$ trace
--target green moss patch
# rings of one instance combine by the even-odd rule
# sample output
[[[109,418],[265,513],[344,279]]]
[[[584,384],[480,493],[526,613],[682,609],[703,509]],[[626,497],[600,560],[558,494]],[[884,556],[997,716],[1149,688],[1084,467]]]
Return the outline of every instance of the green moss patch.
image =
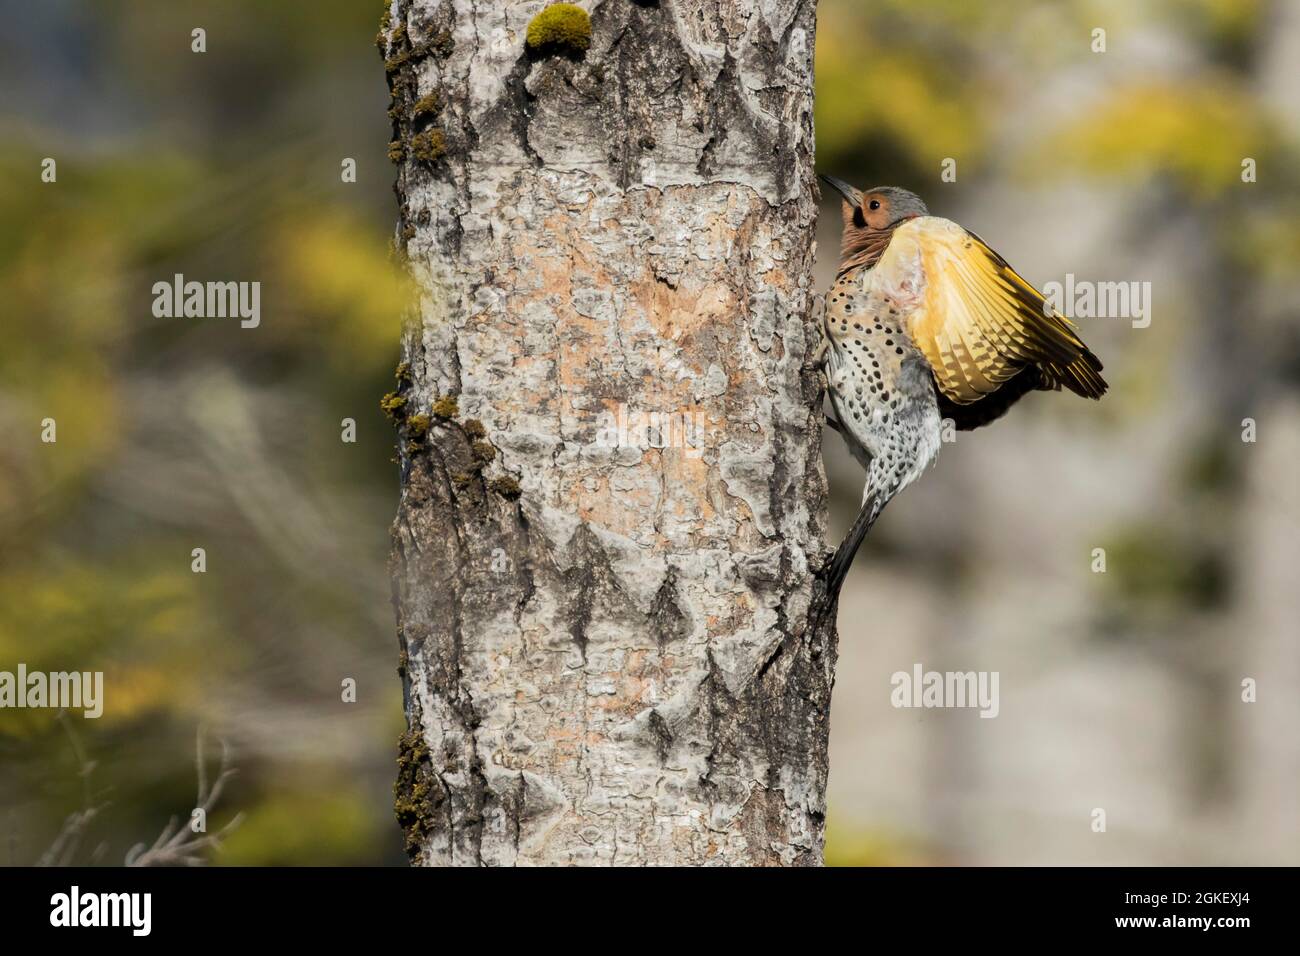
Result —
[[[441,101],[438,93],[430,93],[423,96],[415,102],[412,108],[412,116],[417,119],[426,116],[435,114],[441,108]]]
[[[387,417],[395,421],[399,420],[403,417],[406,404],[406,398],[394,392],[390,392],[383,397],[380,402],[380,407]]]
[[[431,418],[427,415],[421,414],[417,414],[408,417],[406,421],[406,426],[411,437],[418,439],[423,438],[427,433],[431,424]]]
[[[406,833],[405,848],[409,857],[415,858],[435,826],[435,805],[430,754],[422,734],[413,728],[399,737],[398,775],[394,785],[394,806],[396,818]]]
[[[490,489],[494,492],[509,500],[515,500],[519,498],[521,494],[521,488],[519,483],[514,477],[508,476],[504,476],[493,479],[489,484]]]
[[[441,397],[433,403],[431,410],[433,415],[444,420],[450,420],[456,417],[459,410],[456,396],[452,395],[447,395]]]
[[[529,51],[538,56],[557,55],[578,58],[583,57],[590,46],[591,34],[591,22],[587,11],[571,3],[556,3],[542,10],[527,26],[526,44]]]
[[[413,136],[409,143],[410,155],[415,159],[425,163],[432,164],[442,157],[446,151],[446,142],[443,132],[438,129],[430,129]]]

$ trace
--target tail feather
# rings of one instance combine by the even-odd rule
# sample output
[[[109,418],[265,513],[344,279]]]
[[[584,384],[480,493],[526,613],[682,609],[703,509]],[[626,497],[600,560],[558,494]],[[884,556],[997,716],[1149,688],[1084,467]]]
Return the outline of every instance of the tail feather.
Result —
[[[859,548],[883,507],[883,502],[878,495],[868,495],[845,540],[840,544],[828,565],[826,583],[827,595],[833,601],[837,599],[844,580]]]

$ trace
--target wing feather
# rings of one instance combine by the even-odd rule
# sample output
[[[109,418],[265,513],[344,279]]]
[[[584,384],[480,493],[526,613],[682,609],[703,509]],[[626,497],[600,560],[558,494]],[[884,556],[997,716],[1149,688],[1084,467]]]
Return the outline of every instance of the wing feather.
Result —
[[[907,318],[907,332],[929,361],[941,394],[948,402],[963,405],[981,401],[1015,379],[1025,369],[1032,366],[1037,372],[1018,379],[1015,390],[1019,394],[1029,390],[1066,388],[1085,397],[1098,398],[1107,391],[1100,362],[1076,334],[1070,322],[1047,306],[1043,297],[978,236],[949,221],[934,217],[920,217],[898,226],[876,269],[904,273],[910,264],[918,262],[924,276],[921,300]]]

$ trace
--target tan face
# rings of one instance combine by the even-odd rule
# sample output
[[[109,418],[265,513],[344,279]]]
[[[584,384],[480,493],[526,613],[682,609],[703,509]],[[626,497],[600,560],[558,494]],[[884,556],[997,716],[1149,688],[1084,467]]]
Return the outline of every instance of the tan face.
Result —
[[[855,213],[855,226],[858,214],[865,220],[865,226],[875,230],[882,230],[888,227],[894,220],[889,198],[880,193],[872,192],[862,196],[860,205]]]
[[[895,214],[889,197],[879,192],[870,192],[856,196],[857,204],[851,203],[846,197],[842,204],[842,212],[845,230],[882,232],[895,223]]]
[[[888,197],[875,192],[864,194],[854,190],[852,201],[846,196],[842,204],[843,230],[841,238],[841,262],[867,261],[879,255],[890,232],[891,216]]]
[[[896,227],[911,219],[928,214],[925,204],[917,195],[898,187],[877,187],[867,190],[860,190],[835,177],[824,174],[819,178],[841,195],[843,224],[841,259],[841,268],[872,264],[882,253]]]

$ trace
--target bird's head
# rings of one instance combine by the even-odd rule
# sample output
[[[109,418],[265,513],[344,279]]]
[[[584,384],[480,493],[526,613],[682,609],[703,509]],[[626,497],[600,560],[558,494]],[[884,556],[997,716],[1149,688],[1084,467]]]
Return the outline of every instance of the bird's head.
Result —
[[[907,220],[928,215],[928,209],[919,196],[905,189],[889,186],[860,190],[833,176],[821,175],[821,179],[838,192],[842,198],[843,231],[841,255],[841,272],[849,268],[874,264],[884,250],[894,229]]]

